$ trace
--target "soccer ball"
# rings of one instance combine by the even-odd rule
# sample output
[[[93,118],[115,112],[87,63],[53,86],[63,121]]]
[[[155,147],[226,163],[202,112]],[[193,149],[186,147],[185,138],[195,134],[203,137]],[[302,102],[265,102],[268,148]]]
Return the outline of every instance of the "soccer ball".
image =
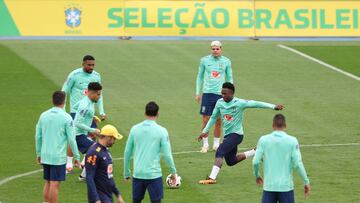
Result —
[[[171,183],[171,178],[170,180],[171,174],[169,174],[166,179],[166,185],[170,188],[179,188],[181,185],[181,178],[180,176],[176,174],[176,182],[173,186]]]

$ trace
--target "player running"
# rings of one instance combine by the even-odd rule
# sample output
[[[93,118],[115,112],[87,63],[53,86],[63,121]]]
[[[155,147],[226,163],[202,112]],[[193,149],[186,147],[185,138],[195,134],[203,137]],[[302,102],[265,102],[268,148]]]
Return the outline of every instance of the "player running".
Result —
[[[281,114],[274,115],[272,126],[274,130],[271,134],[265,135],[260,138],[257,145],[257,149],[253,161],[253,170],[256,177],[256,183],[259,185],[263,185],[263,190],[262,203],[274,203],[278,202],[285,203],[295,203],[294,193],[293,168],[295,168],[302,179],[304,183],[304,192],[305,196],[308,196],[310,192],[310,182],[305,170],[302,160],[298,142],[296,138],[287,134],[284,130],[286,129],[286,125],[285,116]],[[260,165],[263,159],[264,165],[264,181],[261,176],[260,171]]]
[[[222,50],[222,46],[221,42],[217,41],[213,41],[211,44],[211,55],[206,56],[201,58],[197,77],[196,86],[196,94],[195,99],[199,104],[200,100],[200,91],[202,86],[202,93],[203,91],[201,102],[200,114],[202,115],[202,129],[205,127],[211,115],[216,104],[217,100],[221,98],[221,86],[225,81],[233,83],[233,78],[232,74],[231,61],[226,57],[221,55]],[[213,149],[216,150],[219,146],[220,142],[221,128],[221,120],[222,119],[218,118],[215,126],[214,133],[214,138]],[[208,137],[203,138],[203,145],[201,149],[201,153],[206,153],[209,148]]]
[[[86,180],[88,191],[88,201],[92,203],[108,203],[113,202],[112,194],[115,194],[118,203],[125,203],[115,183],[113,176],[113,167],[112,156],[108,150],[115,142],[117,138],[119,140],[123,138],[123,136],[119,134],[117,130],[114,126],[110,125],[105,125],[101,130],[98,141],[90,147],[86,155],[86,160],[85,164],[86,172]]]
[[[81,67],[73,71],[69,74],[67,79],[62,88],[62,89],[70,98],[70,113],[73,119],[75,118],[75,112],[76,114],[75,105],[78,102],[87,95],[87,91],[88,91],[87,87],[90,82],[96,82],[101,83],[101,77],[99,73],[94,70],[95,64],[95,59],[92,55],[87,55],[83,57],[82,69]],[[67,167],[67,172],[71,172],[73,167],[72,160],[73,160],[72,153],[70,148],[68,148],[68,153],[67,162],[66,169]],[[104,120],[106,117],[104,110],[102,97],[101,96],[97,104],[98,110],[102,120]],[[92,127],[96,128],[96,122],[92,122]]]
[[[88,84],[88,89],[87,96],[81,100],[75,105],[74,109],[76,109],[76,114],[74,120],[76,140],[79,151],[85,155],[89,148],[94,142],[91,138],[87,137],[88,133],[92,133],[96,135],[100,135],[100,130],[91,126],[95,112],[95,107],[93,106],[97,103],[101,96],[102,86],[96,82],[92,82]],[[85,180],[86,175],[86,171],[84,168],[79,178],[81,180]]]
[[[205,180],[200,180],[199,183],[202,184],[212,184],[216,183],[216,178],[220,170],[224,157],[228,166],[232,166],[238,163],[247,158],[254,156],[255,152],[254,149],[241,153],[237,154],[237,146],[242,142],[244,133],[242,124],[243,118],[244,110],[248,108],[265,108],[277,110],[283,110],[283,105],[279,104],[277,105],[261,102],[250,100],[245,100],[234,97],[235,88],[233,84],[227,82],[222,85],[222,98],[217,101],[215,108],[209,121],[199,137],[198,140],[199,141],[208,135],[209,130],[216,121],[219,116],[221,116],[223,126],[224,138],[223,142],[220,145],[216,152],[215,161],[211,172],[209,177]]]

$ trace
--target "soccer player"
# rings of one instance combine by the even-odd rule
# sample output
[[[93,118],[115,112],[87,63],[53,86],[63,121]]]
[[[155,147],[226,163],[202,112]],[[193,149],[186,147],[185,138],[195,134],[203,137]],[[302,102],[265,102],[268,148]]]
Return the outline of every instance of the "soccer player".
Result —
[[[79,151],[85,155],[89,148],[94,142],[91,138],[87,137],[88,133],[92,133],[96,135],[100,135],[100,130],[91,126],[95,112],[94,105],[98,102],[101,97],[101,93],[102,87],[99,82],[89,82],[87,90],[88,88],[87,96],[81,100],[75,105],[74,109],[76,109],[76,114],[74,120],[76,140]],[[85,180],[86,174],[86,170],[84,168],[79,178],[81,180]]]
[[[305,196],[308,196],[310,192],[310,183],[305,170],[300,153],[298,140],[285,132],[286,126],[285,116],[281,114],[274,115],[272,126],[274,130],[272,133],[263,136],[259,139],[255,155],[253,161],[253,169],[256,179],[256,183],[259,185],[263,185],[263,190],[262,203],[277,203],[278,201],[282,203],[295,203],[294,197],[293,169],[294,167],[304,182],[304,192]],[[261,176],[260,171],[260,165],[263,158],[264,165],[264,181]]]
[[[222,50],[222,46],[221,42],[217,41],[213,41],[211,44],[211,55],[206,56],[201,58],[197,77],[196,86],[196,93],[195,100],[200,104],[200,91],[202,86],[202,95],[200,113],[202,116],[202,129],[205,127],[212,113],[216,103],[218,99],[221,99],[221,86],[225,81],[233,83],[233,78],[231,65],[231,61],[226,57],[221,55]],[[220,142],[221,128],[221,120],[219,117],[215,125],[214,133],[213,150],[216,151],[219,146]],[[209,148],[208,137],[203,138],[203,145],[201,149],[201,153],[206,153]]]
[[[86,167],[86,180],[88,191],[88,202],[93,203],[113,203],[113,193],[116,195],[118,203],[125,203],[115,183],[113,176],[113,167],[112,156],[108,150],[115,142],[117,138],[119,140],[123,138],[123,136],[119,134],[117,130],[114,126],[110,125],[105,125],[101,130],[98,142],[91,146],[86,154],[85,169]]]
[[[63,85],[62,89],[70,98],[70,113],[73,119],[75,117],[76,109],[74,108],[76,103],[78,103],[82,98],[86,96],[88,90],[87,87],[90,82],[96,82],[101,83],[101,77],[98,72],[94,71],[95,63],[95,59],[92,55],[87,55],[83,57],[82,68],[76,69],[69,74],[67,79]],[[101,117],[101,120],[105,120],[106,116],[104,110],[102,96],[97,103],[98,110]],[[73,161],[71,149],[68,147],[67,168],[67,172],[71,172],[73,167],[72,164]],[[94,121],[91,125],[96,129],[96,124]]]
[[[168,133],[166,129],[155,122],[158,116],[159,106],[154,102],[149,102],[145,108],[145,112],[146,120],[132,127],[126,144],[124,155],[124,176],[127,180],[131,177],[130,164],[130,160],[133,156],[134,161],[133,164],[133,180],[132,185],[133,203],[139,203],[143,200],[146,190],[148,190],[150,197],[151,203],[160,203],[163,196],[163,192],[162,173],[160,163],[160,154],[163,156],[170,169],[172,184],[176,183],[176,170],[172,156],[170,143]]]
[[[52,99],[54,107],[42,113],[36,126],[36,136],[35,134],[36,147],[37,163],[43,165],[43,176],[45,180],[43,191],[44,202],[58,203],[58,194],[60,186],[60,182],[65,180],[66,168],[65,170],[66,158],[66,151],[68,144],[69,144],[73,151],[75,156],[75,162],[76,166],[80,166],[80,161],[79,163],[80,156],[76,145],[73,128],[73,121],[70,115],[65,112],[63,108],[65,101],[65,93],[61,91],[55,91],[52,96]]]
[[[209,177],[205,180],[200,180],[199,183],[202,184],[212,184],[216,183],[216,178],[219,172],[222,164],[224,157],[227,165],[232,166],[238,163],[247,158],[252,157],[255,153],[254,149],[241,153],[237,154],[237,149],[238,145],[242,142],[244,133],[242,124],[243,120],[243,116],[245,109],[250,108],[265,108],[277,110],[283,110],[283,105],[279,104],[277,105],[261,102],[250,100],[245,100],[234,97],[235,88],[232,83],[227,82],[222,85],[222,99],[218,100],[215,107],[211,117],[209,121],[204,129],[198,139],[199,141],[208,135],[209,130],[216,121],[220,114],[222,120],[224,135],[224,140],[220,145],[216,152],[215,161],[211,172]]]

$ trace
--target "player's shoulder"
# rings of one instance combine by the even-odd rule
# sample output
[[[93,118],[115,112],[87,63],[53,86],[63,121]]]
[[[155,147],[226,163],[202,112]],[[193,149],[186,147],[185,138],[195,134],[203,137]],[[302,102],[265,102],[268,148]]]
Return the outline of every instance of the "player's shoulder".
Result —
[[[78,75],[83,71],[82,68],[78,68],[69,73],[69,76],[74,76]]]
[[[221,60],[228,62],[232,62],[231,61],[228,57],[221,55]]]
[[[296,137],[292,135],[286,134],[289,141],[296,144],[298,143],[298,139]]]
[[[263,135],[259,138],[259,142],[265,142],[270,139],[271,139],[272,133],[267,134]]]
[[[202,61],[206,61],[210,59],[211,59],[211,55],[208,55],[203,57],[199,60]]]
[[[101,77],[100,73],[94,70],[93,70],[92,74],[97,77]]]

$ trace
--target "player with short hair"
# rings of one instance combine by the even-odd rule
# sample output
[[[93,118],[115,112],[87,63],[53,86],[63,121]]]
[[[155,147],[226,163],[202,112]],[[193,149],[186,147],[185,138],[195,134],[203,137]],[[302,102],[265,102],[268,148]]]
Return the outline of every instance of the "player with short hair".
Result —
[[[211,55],[206,56],[201,58],[196,82],[196,94],[195,99],[199,104],[200,100],[200,91],[202,86],[202,95],[200,113],[202,116],[202,130],[206,126],[212,113],[216,103],[218,99],[221,99],[221,87],[224,82],[229,82],[233,83],[233,77],[232,72],[231,63],[230,59],[222,55],[221,56],[222,49],[222,45],[220,41],[212,41],[211,44]],[[219,117],[215,125],[213,149],[216,151],[220,144],[221,128],[221,120]],[[203,145],[200,152],[206,153],[209,148],[208,137],[203,138]]]
[[[163,191],[162,172],[160,164],[160,156],[164,157],[165,161],[170,168],[172,184],[176,183],[176,170],[172,155],[168,132],[165,128],[157,124],[156,120],[158,116],[159,106],[154,102],[149,102],[145,108],[145,112],[146,120],[132,127],[126,144],[124,155],[124,175],[125,179],[129,179],[131,175],[130,166],[130,161],[133,156],[133,183],[132,181],[133,189],[133,203],[139,203],[143,200],[146,190],[148,190],[150,197],[151,203],[160,203],[163,196]]]
[[[100,130],[91,126],[95,112],[95,108],[94,105],[98,102],[101,97],[101,93],[102,87],[99,82],[89,82],[87,90],[88,88],[87,96],[82,99],[75,105],[74,109],[76,109],[76,114],[74,120],[76,140],[79,151],[83,154],[85,154],[89,148],[94,142],[91,138],[87,137],[88,133],[92,133],[96,135],[100,135]],[[85,180],[86,175],[86,171],[84,168],[79,178],[81,180]]]
[[[294,194],[293,169],[294,167],[304,182],[304,192],[305,196],[308,196],[310,192],[310,182],[307,176],[302,160],[298,140],[284,131],[287,128],[286,123],[285,116],[281,114],[274,115],[272,127],[275,130],[271,133],[263,136],[259,139],[256,152],[253,161],[253,169],[257,185],[263,185],[263,190],[262,203],[274,203],[278,202],[285,203],[295,203]],[[264,179],[261,177],[260,166],[263,159],[264,165]]]
[[[216,152],[215,161],[211,172],[209,177],[205,180],[198,181],[201,184],[212,184],[216,183],[216,178],[219,172],[222,164],[224,157],[227,165],[232,166],[238,163],[247,158],[252,157],[255,153],[254,149],[241,153],[237,154],[237,149],[238,145],[242,142],[244,133],[242,124],[244,111],[248,108],[264,108],[278,110],[282,110],[284,106],[280,104],[276,105],[263,102],[256,101],[250,100],[245,100],[234,97],[235,88],[232,83],[227,82],[222,85],[222,99],[218,100],[215,107],[211,117],[209,121],[199,137],[198,140],[199,141],[208,135],[209,130],[216,121],[219,116],[221,117],[223,126],[224,136],[224,140],[220,145]]]
[[[118,203],[125,203],[115,183],[113,176],[113,166],[112,157],[108,149],[114,145],[117,138],[118,141],[124,137],[120,134],[114,126],[110,125],[105,125],[101,130],[98,142],[97,142],[91,146],[86,154],[85,162],[86,174],[86,180],[88,191],[88,201],[91,203],[112,203],[113,199],[112,194],[115,194]]]
[[[76,111],[75,106],[79,101],[87,95],[87,91],[88,91],[87,87],[90,82],[97,82],[101,84],[101,77],[99,73],[94,70],[95,64],[95,58],[90,55],[85,55],[83,58],[82,67],[74,70],[68,75],[67,79],[63,85],[62,89],[70,98],[70,114],[74,120]],[[102,95],[97,103],[98,110],[101,117],[101,120],[105,120],[106,116],[104,110],[103,104],[103,100]],[[68,148],[67,167],[67,172],[72,172],[72,153],[70,148]],[[91,125],[96,129],[96,124],[94,121]]]
[[[73,151],[75,156],[75,164],[80,167],[80,156],[75,141],[73,125],[73,121],[70,115],[65,112],[63,108],[65,101],[65,93],[62,91],[55,91],[52,96],[52,99],[54,107],[42,113],[36,125],[36,136],[35,134],[36,147],[37,163],[43,165],[43,171],[45,182],[43,192],[43,196],[44,202],[49,202],[54,203],[58,202],[58,194],[60,186],[60,182],[65,180],[66,168],[65,170],[66,158],[66,151],[68,144],[69,144]]]

